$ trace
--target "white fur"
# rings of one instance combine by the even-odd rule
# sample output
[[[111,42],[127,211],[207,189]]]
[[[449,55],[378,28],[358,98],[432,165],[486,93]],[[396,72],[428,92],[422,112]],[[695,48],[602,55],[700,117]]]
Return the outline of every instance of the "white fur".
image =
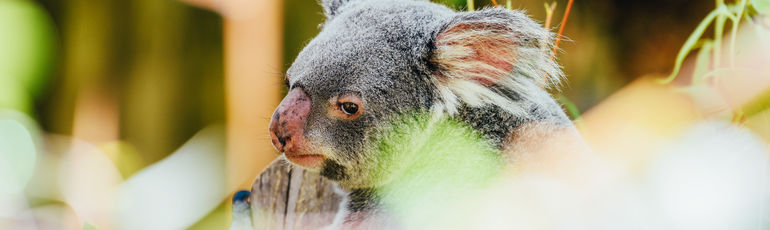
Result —
[[[443,102],[432,109],[456,115],[458,106],[463,102],[470,106],[477,107],[491,104],[496,105],[514,114],[522,114],[526,112],[515,102],[485,85],[483,81],[493,82],[504,89],[514,91],[525,97],[532,95],[531,91],[542,90],[537,87],[532,87],[531,81],[545,88],[557,86],[563,76],[560,67],[551,57],[550,52],[552,45],[553,35],[545,29],[539,28],[532,28],[535,23],[517,28],[513,27],[514,23],[502,21],[500,18],[491,17],[481,20],[476,20],[469,23],[459,22],[451,25],[438,36],[436,43],[436,52],[433,61],[438,64],[439,68],[434,84],[438,87],[439,95]],[[502,69],[499,62],[504,62],[514,68],[512,70]],[[491,57],[499,63],[487,63]],[[524,15],[516,10],[513,15]]]

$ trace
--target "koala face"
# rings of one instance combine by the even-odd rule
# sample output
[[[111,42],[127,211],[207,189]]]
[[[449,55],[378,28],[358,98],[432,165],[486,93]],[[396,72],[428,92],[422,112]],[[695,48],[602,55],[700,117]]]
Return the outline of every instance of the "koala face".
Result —
[[[306,168],[318,170],[327,177],[338,180],[356,180],[350,177],[366,177],[363,167],[371,156],[364,156],[368,134],[390,117],[401,113],[427,111],[435,99],[435,90],[430,81],[432,71],[427,61],[430,57],[429,46],[434,28],[438,28],[441,20],[453,12],[449,9],[421,2],[366,1],[364,5],[345,11],[331,17],[325,24],[322,32],[307,45],[287,72],[287,79],[290,90],[274,114],[271,124],[271,130],[274,145],[283,152],[289,161]]]
[[[442,113],[450,115],[459,113],[460,107],[504,106],[511,113],[526,109],[510,99],[504,91],[518,87],[525,91],[524,86],[534,86],[538,76],[561,76],[557,66],[549,60],[550,34],[522,14],[498,9],[475,12],[471,14],[457,13],[443,6],[425,1],[394,0],[390,1],[368,0],[324,0],[323,4],[327,18],[322,30],[302,51],[287,72],[286,80],[289,91],[274,113],[270,126],[272,143],[291,163],[316,171],[348,188],[374,187],[379,182],[371,181],[372,162],[377,162],[376,153],[369,144],[373,134],[390,119],[406,113]],[[518,61],[514,58],[530,54],[526,52],[537,53],[546,60]],[[532,62],[545,62],[543,67],[534,68]],[[512,71],[529,76],[511,77]]]

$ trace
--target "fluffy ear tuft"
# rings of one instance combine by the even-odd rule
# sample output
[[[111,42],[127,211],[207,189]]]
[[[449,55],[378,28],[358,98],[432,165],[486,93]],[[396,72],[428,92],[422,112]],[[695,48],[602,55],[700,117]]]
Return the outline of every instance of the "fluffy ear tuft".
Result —
[[[527,88],[522,85],[533,83],[544,86],[556,86],[563,75],[560,68],[552,58],[551,50],[553,34],[521,12],[508,10],[501,8],[489,8],[478,11],[458,13],[435,37],[435,49],[431,60],[438,68],[437,79],[439,87],[444,88],[447,95],[449,91],[458,98],[446,99],[452,101],[459,99],[471,105],[496,104],[501,106],[506,97],[490,87],[522,93]]]
[[[470,23],[457,23],[439,34],[436,39],[436,49],[433,61],[438,65],[442,77],[471,79],[488,86],[495,84],[508,75],[513,69],[516,59],[516,38],[510,29],[500,24]]]
[[[442,76],[450,78],[462,78],[475,80],[487,86],[496,84],[512,76],[512,72],[527,68],[527,77],[537,80],[543,80],[549,83],[557,83],[562,74],[555,62],[551,61],[552,34],[521,12],[506,10],[502,8],[491,8],[478,11],[459,13],[436,37],[435,44],[436,49],[432,60],[439,68]]]

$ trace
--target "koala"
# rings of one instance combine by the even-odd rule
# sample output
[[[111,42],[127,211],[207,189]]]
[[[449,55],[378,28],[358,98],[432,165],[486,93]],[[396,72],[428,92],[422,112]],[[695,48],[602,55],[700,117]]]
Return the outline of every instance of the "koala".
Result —
[[[488,8],[470,12],[457,12],[442,5],[420,0],[321,0],[326,18],[321,31],[299,54],[287,72],[285,81],[288,92],[273,114],[269,128],[272,143],[292,164],[321,174],[349,192],[346,205],[347,221],[379,209],[378,189],[386,183],[373,167],[379,167],[377,152],[371,143],[381,129],[395,118],[407,114],[422,114],[428,117],[447,117],[467,125],[491,147],[503,155],[523,137],[516,133],[529,124],[540,124],[559,129],[571,129],[574,125],[547,91],[548,87],[557,87],[563,75],[559,65],[552,58],[553,34],[522,12],[500,8]],[[515,154],[500,159],[516,158]]]

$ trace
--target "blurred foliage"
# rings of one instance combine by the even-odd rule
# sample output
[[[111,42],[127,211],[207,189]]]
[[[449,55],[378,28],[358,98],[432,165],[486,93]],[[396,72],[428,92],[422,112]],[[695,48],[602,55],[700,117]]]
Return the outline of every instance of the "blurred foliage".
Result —
[[[31,114],[33,113],[33,103],[35,99],[41,92],[48,81],[54,46],[53,26],[51,20],[44,10],[29,2],[18,0],[0,1],[0,108],[13,109]]]
[[[729,48],[734,49],[734,44],[737,37],[738,26],[744,18],[746,10],[746,0],[742,0],[737,3],[728,5],[721,0],[719,0],[716,7],[699,23],[694,32],[690,35],[677,55],[676,61],[674,65],[674,69],[668,77],[660,81],[663,83],[670,83],[678,76],[685,59],[692,50],[696,49],[696,46],[700,44],[702,50],[698,55],[700,62],[696,63],[696,68],[693,78],[693,83],[701,83],[706,76],[703,76],[711,73],[708,60],[712,56],[715,68],[723,67],[721,61],[722,55],[721,49],[723,45],[721,37],[725,36],[724,31],[725,24],[729,19],[732,23],[733,29],[730,39],[731,43]],[[702,39],[707,28],[714,23],[714,36],[713,41]],[[731,62],[730,67],[734,65],[733,59],[735,55],[734,50],[730,50],[727,55]],[[713,51],[713,55],[709,54]]]
[[[227,229],[229,225],[232,220],[232,215],[230,212],[232,209],[231,199],[227,199],[218,206],[211,213],[194,225],[188,228],[188,230],[198,230],[221,229]]]
[[[0,186],[0,195],[12,194],[18,194],[25,189],[28,180],[32,177],[37,156],[34,143],[30,134],[22,124],[16,121],[0,119]]]
[[[42,127],[51,132],[67,134],[72,132],[74,112],[79,97],[90,92],[97,96],[117,99],[120,128],[119,138],[134,146],[145,163],[151,163],[164,157],[207,124],[221,122],[224,118],[222,19],[216,13],[192,7],[176,1],[139,0],[133,1],[41,0],[42,4],[52,16],[60,36],[61,51],[57,58],[58,64],[45,97],[38,104]]]
[[[770,88],[768,88],[761,94],[757,96],[754,100],[750,101],[742,108],[744,113],[748,116],[755,115],[770,109]]]
[[[689,81],[689,85],[682,88],[684,92],[692,93],[694,98],[708,90],[720,90],[724,77],[739,77],[750,74],[741,68],[736,61],[740,55],[751,55],[743,53],[736,49],[738,43],[746,41],[739,39],[738,32],[742,24],[753,24],[756,19],[767,16],[767,1],[761,0],[754,1],[740,0],[730,3],[718,0],[714,10],[710,11],[690,35],[677,55],[673,71],[665,78],[659,79],[660,83],[666,84],[671,83],[675,80]],[[769,107],[770,94],[767,88],[765,93],[761,93],[752,100],[735,107],[727,105],[722,106],[732,110],[732,122],[743,123],[746,118],[761,112]],[[680,72],[691,52],[698,50],[693,66],[692,76],[684,76],[685,80],[681,79]],[[760,33],[750,37],[757,37],[748,40],[750,41],[754,39],[762,41],[769,39],[766,35]],[[713,37],[709,38],[705,34],[708,28],[713,28]],[[725,31],[725,25],[730,25],[730,31]],[[760,46],[765,44],[755,42],[751,44]],[[757,71],[752,68],[747,71]]]
[[[467,1],[465,0],[436,0],[432,2],[442,3],[454,9],[459,10],[465,9],[467,6]],[[482,1],[477,1],[480,2]]]
[[[85,224],[84,222],[83,230],[99,230],[99,228],[87,222]]]
[[[751,0],[750,2],[756,10],[760,13],[766,14],[770,14],[770,0]]]
[[[134,146],[129,143],[118,141],[114,142],[106,143],[100,146],[100,148],[110,159],[113,162],[124,179],[128,178],[143,168],[147,165],[141,157],[140,153],[136,149]]]
[[[460,198],[470,198],[472,194],[490,185],[495,179],[500,177],[503,170],[502,158],[498,152],[467,124],[447,117],[435,117],[428,114],[416,114],[397,118],[374,134],[373,149],[378,152],[370,154],[377,157],[375,166],[370,169],[369,175],[373,175],[375,181],[385,184],[382,190],[383,204],[393,209],[398,216],[404,220],[407,228],[422,226],[426,220],[444,219],[439,214],[443,210],[448,210]]]

